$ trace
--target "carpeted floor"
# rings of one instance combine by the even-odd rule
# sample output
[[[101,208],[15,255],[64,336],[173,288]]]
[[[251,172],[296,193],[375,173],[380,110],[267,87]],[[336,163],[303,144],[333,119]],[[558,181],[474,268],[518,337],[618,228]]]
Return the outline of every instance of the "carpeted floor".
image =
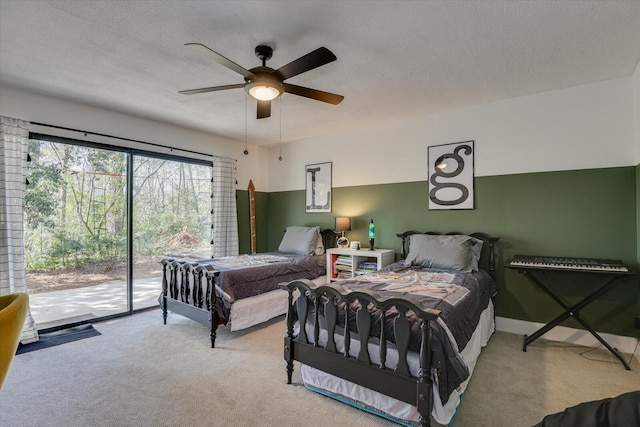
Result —
[[[208,332],[203,326],[177,315],[170,314],[168,325],[162,325],[160,311],[156,310],[95,325],[103,335],[16,356],[0,393],[0,427],[147,426],[336,426],[393,426],[390,422],[309,391],[301,384],[297,363],[293,385],[287,385],[282,345],[285,329],[283,317],[248,330],[231,333],[225,328],[218,328],[217,349],[209,348]],[[582,354],[584,348],[539,340],[529,346],[526,353],[521,351],[521,337],[505,333],[496,333],[482,354],[463,400],[455,427],[474,426],[530,426],[541,420],[544,415],[584,401],[609,397],[640,388],[640,367],[637,359],[631,363],[632,371],[626,371],[616,359],[605,351],[597,350]]]

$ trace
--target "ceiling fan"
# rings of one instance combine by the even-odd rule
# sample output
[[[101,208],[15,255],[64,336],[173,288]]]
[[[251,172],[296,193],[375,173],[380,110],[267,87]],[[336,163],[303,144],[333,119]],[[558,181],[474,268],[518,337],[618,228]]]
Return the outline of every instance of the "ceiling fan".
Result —
[[[245,83],[227,85],[179,91],[180,94],[189,95],[231,89],[242,88],[257,100],[257,119],[270,117],[271,111],[271,101],[285,92],[335,105],[339,104],[344,98],[344,96],[283,82],[292,77],[319,67],[336,60],[336,56],[325,47],[321,47],[275,70],[266,66],[266,61],[272,57],[273,51],[272,47],[265,45],[260,45],[255,48],[255,54],[262,61],[262,65],[248,70],[202,44],[198,43],[187,43],[186,46],[199,53],[240,74],[244,77]]]

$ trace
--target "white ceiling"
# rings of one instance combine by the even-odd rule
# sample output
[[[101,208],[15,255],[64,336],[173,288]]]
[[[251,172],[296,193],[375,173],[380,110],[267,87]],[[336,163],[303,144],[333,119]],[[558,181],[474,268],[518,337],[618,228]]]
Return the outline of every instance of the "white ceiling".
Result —
[[[266,43],[275,48],[268,65],[275,69],[323,45],[337,55],[337,61],[292,78],[286,82],[344,95],[345,99],[338,107],[288,94],[272,104],[272,118],[256,120],[254,102],[249,98],[247,127],[249,144],[271,144],[290,141],[366,125],[465,107],[502,99],[631,75],[640,60],[640,1],[170,1],[56,1],[0,0],[0,83],[200,130],[245,141],[245,92],[241,89],[187,96],[178,94],[180,90],[244,82],[242,76],[184,47],[187,42],[200,42],[248,69],[261,64],[254,54],[255,45]]]

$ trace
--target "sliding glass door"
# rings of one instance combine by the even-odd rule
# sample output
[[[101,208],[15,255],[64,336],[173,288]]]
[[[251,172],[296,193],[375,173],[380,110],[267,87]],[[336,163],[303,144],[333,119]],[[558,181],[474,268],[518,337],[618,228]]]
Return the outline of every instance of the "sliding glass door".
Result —
[[[167,256],[195,259],[210,257],[211,197],[211,162],[180,158],[40,135],[32,135],[26,193],[24,226],[27,287],[30,295],[32,314],[40,330],[129,313],[135,310],[157,306],[162,282],[160,261]]]
[[[189,259],[209,258],[211,254],[210,243],[211,211],[211,166],[182,161],[139,155],[134,155],[133,166],[133,306],[134,310],[158,305],[158,298],[161,288],[162,259],[166,257]]]
[[[30,143],[30,163],[25,201],[25,218],[24,222],[26,277],[32,313],[40,329],[62,323],[72,323],[127,311],[127,239],[127,153],[53,141],[32,139]]]

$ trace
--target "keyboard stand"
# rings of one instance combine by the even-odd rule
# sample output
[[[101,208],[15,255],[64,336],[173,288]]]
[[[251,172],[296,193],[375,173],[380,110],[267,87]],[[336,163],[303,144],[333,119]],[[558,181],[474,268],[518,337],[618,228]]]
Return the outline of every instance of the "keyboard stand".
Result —
[[[524,335],[523,347],[522,350],[526,352],[526,347],[540,337],[559,324],[571,317],[575,319],[601,343],[622,363],[626,370],[630,370],[630,366],[616,349],[612,347],[590,326],[579,316],[579,311],[591,303],[609,290],[621,281],[634,274],[631,272],[600,272],[572,270],[572,272],[598,274],[609,276],[609,279],[605,283],[572,306],[569,306],[553,292],[553,290],[538,278],[534,272],[543,270],[552,271],[569,271],[564,269],[556,269],[515,266],[511,266],[507,265],[508,268],[516,269],[527,277],[539,286],[561,306],[565,311],[529,336]]]

